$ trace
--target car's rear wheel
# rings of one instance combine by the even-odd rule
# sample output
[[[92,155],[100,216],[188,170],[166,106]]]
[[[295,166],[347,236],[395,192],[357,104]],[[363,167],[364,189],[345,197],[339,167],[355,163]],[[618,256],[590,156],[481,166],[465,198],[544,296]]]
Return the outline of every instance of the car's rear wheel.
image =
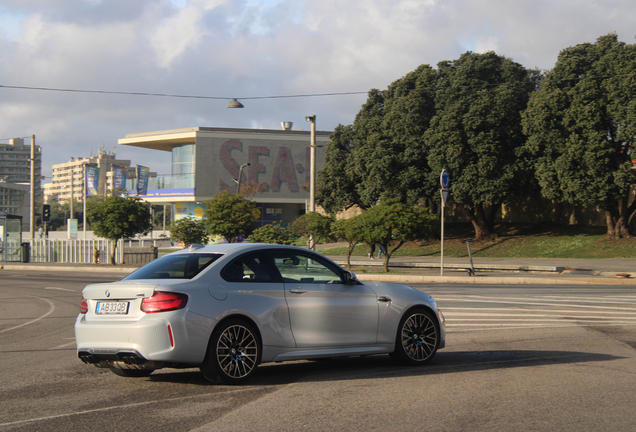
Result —
[[[260,361],[261,352],[259,336],[253,326],[241,320],[229,320],[215,329],[210,340],[206,357],[200,369],[206,379],[216,383],[236,385],[245,382],[255,371]]]
[[[151,369],[147,370],[137,369],[122,369],[111,367],[110,370],[115,374],[119,376],[133,378],[144,377],[148,377],[155,370]]]
[[[410,365],[420,365],[429,362],[435,354],[440,344],[440,333],[439,326],[432,313],[425,309],[421,308],[409,310],[400,321],[397,334],[395,351],[390,356],[395,360]]]

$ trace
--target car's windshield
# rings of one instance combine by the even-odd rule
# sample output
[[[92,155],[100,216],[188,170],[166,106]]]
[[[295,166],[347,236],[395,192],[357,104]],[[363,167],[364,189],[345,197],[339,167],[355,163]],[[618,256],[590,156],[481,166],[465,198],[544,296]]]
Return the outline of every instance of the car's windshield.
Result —
[[[185,254],[167,255],[148,264],[127,276],[122,280],[159,279],[191,279],[198,274],[221,256],[223,254],[201,253],[189,253]]]

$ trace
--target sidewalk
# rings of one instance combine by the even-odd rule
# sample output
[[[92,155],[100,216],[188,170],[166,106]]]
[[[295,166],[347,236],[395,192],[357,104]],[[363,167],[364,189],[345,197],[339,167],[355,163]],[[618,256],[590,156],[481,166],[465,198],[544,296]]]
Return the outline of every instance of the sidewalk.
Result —
[[[632,285],[636,286],[636,259],[535,259],[513,258],[473,258],[475,274],[469,275],[470,262],[468,258],[445,258],[443,276],[441,274],[439,257],[392,257],[389,263],[390,273],[383,273],[384,260],[357,256],[351,258],[351,267],[360,280],[370,280],[403,283],[462,283],[485,284],[529,284]],[[138,265],[109,265],[54,263],[0,263],[0,270],[47,271],[73,271],[127,274],[139,267]],[[331,256],[330,258],[345,268],[346,256]]]
[[[579,284],[636,285],[636,259],[608,259],[604,260],[556,259],[487,258],[473,258],[474,275],[469,274],[470,262],[468,258],[445,258],[443,276],[441,272],[441,261],[439,257],[392,257],[389,263],[390,273],[367,273],[368,271],[381,272],[384,265],[384,259],[372,259],[365,257],[351,257],[351,268],[361,280],[378,280],[404,283],[413,282],[449,283],[502,284]],[[333,257],[329,257],[345,268],[346,257]]]

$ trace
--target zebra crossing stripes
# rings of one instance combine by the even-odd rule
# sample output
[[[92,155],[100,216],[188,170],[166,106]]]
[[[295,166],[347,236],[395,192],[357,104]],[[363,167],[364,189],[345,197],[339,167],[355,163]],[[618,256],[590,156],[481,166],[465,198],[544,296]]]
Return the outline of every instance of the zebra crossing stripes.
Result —
[[[589,297],[560,295],[528,296],[444,295],[435,297],[446,319],[446,328],[449,333],[466,331],[523,328],[541,328],[552,327],[636,325],[636,295],[606,296]]]

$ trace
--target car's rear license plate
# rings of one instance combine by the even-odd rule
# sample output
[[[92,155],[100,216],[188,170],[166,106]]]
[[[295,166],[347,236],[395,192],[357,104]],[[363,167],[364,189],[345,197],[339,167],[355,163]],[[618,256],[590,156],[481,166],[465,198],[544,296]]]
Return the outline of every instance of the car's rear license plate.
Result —
[[[126,301],[122,302],[103,302],[99,301],[101,302],[97,302],[95,314],[128,314],[129,302]]]

